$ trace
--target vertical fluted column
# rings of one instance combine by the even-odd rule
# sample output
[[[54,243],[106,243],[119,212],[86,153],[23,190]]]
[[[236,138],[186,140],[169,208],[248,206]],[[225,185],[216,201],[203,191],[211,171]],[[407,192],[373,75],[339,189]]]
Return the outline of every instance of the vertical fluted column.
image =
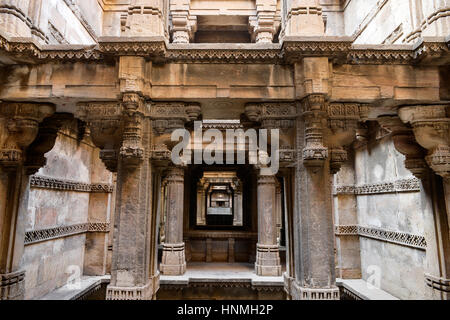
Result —
[[[255,264],[256,274],[260,276],[281,276],[281,267],[279,253],[279,247],[277,242],[276,207],[276,193],[277,181],[275,176],[268,176],[260,175],[258,178],[257,192],[258,214],[258,238],[256,262]]]
[[[185,249],[185,245],[183,241],[183,229],[184,177],[184,169],[174,167],[167,170],[167,174],[165,179],[167,188],[167,195],[166,210],[167,214],[165,243],[163,245],[163,255],[160,267],[161,273],[165,275],[183,275],[186,270]]]

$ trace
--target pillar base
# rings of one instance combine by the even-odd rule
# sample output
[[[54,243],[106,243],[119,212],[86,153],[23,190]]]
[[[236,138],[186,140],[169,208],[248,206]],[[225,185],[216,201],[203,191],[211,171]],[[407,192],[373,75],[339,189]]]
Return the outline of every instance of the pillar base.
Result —
[[[255,267],[256,274],[259,276],[281,276],[282,274],[281,270],[281,266],[279,254],[279,249],[278,245],[263,245],[257,244],[257,253]]]
[[[291,286],[291,295],[293,300],[340,300],[340,292],[338,287],[334,286],[330,288],[311,288],[301,287],[298,283],[294,281]]]
[[[160,278],[159,273],[149,280],[149,282],[145,286],[141,287],[119,287],[110,285],[107,287],[106,300],[153,300],[160,286]]]
[[[184,275],[186,271],[185,246],[184,242],[180,244],[163,244],[163,252],[162,261],[160,265],[160,270],[163,275],[170,275],[175,276],[180,275]]]
[[[436,277],[429,274],[425,274],[425,280],[427,285],[434,291],[434,295],[440,298],[437,299],[447,300],[450,300],[450,279],[446,279],[441,277]]]
[[[14,273],[4,274],[0,274],[0,300],[24,300],[25,284],[25,271],[19,271]]]

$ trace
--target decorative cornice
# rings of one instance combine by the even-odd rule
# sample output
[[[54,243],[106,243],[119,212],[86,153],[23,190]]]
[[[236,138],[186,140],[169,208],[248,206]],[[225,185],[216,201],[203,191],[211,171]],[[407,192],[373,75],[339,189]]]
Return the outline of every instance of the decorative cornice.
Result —
[[[401,232],[386,230],[378,228],[372,227],[361,226],[353,225],[339,225],[335,227],[335,235],[340,237],[345,236],[357,236],[374,239],[382,241],[396,244],[411,247],[422,250],[426,250],[427,244],[425,239],[426,238],[420,235],[417,235]]]
[[[117,37],[105,37],[100,39],[97,45],[84,46],[80,45],[41,45],[30,38],[10,38],[0,34],[0,50],[18,59],[34,60],[35,64],[43,60],[86,61],[102,61],[109,57],[128,55],[141,56],[163,62],[192,63],[275,63],[284,64],[293,62],[305,57],[315,56],[331,58],[340,63],[357,64],[417,64],[426,57],[436,58],[449,55],[449,44],[442,39],[425,39],[415,45],[354,45],[351,39],[336,37],[330,40],[326,37],[310,39],[306,38],[298,39],[285,39],[282,46],[276,44],[265,46],[257,44],[238,44],[227,47],[221,47],[213,44],[200,46],[195,44],[179,45],[168,44],[164,37],[137,38]]]
[[[381,194],[390,193],[413,192],[420,192],[420,181],[416,177],[411,179],[404,179],[391,182],[378,183],[372,184],[368,184],[357,186],[346,185],[334,186],[334,195],[352,194],[357,195],[362,195]]]
[[[279,49],[260,49],[256,48],[252,49],[208,49],[203,49],[188,48],[184,49],[176,49],[168,50],[165,57],[168,62],[185,62],[208,63],[219,62],[246,63],[250,62],[255,63],[261,62],[270,63],[281,63],[283,60],[283,52]]]
[[[30,187],[35,188],[39,188],[56,190],[65,191],[82,192],[95,193],[112,193],[114,190],[114,186],[110,184],[93,183],[91,184],[67,180],[58,179],[35,175],[30,177]]]

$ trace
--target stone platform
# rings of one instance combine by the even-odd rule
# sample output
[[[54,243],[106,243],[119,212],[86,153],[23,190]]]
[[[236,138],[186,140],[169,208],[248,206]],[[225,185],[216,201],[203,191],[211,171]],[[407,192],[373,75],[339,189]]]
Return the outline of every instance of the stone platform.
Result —
[[[256,275],[253,264],[243,263],[189,263],[187,267],[187,272],[182,276],[161,276],[161,288],[158,294],[158,299],[175,299],[179,298],[190,299],[284,299],[285,295],[283,287],[283,277],[264,277]]]

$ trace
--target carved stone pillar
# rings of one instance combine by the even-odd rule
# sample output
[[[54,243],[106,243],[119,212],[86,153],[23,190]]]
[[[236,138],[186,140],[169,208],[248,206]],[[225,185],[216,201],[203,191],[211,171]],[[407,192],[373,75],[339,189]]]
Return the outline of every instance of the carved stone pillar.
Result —
[[[288,12],[284,29],[284,36],[323,36],[325,32],[324,19],[323,21],[322,9],[318,0],[291,0],[287,8]]]
[[[193,37],[195,33],[196,29],[196,17],[191,17],[189,13],[190,9],[190,0],[170,0],[170,13],[172,20],[171,35],[172,33],[173,43],[189,43]]]
[[[127,15],[122,20],[122,34],[129,37],[144,36],[142,37],[153,36],[165,36],[164,24],[165,20],[163,16],[164,8],[164,0],[131,0],[131,5],[129,6]]]
[[[327,128],[327,103],[325,95],[317,94],[312,94],[303,99],[299,112],[303,115],[297,120],[297,143],[301,161],[298,165],[296,179],[296,213],[294,217],[294,240],[298,246],[295,258],[295,279],[290,285],[292,299],[317,300],[326,300],[339,299],[339,290],[335,285],[334,231],[331,202],[331,183],[329,150],[325,144]]]
[[[166,235],[164,244],[163,245],[163,255],[160,267],[161,273],[165,275],[183,275],[186,271],[185,246],[183,239],[183,232],[184,184],[184,169],[175,167],[168,169],[165,179],[167,190],[167,199],[166,206],[167,218],[165,230]]]
[[[25,275],[24,271],[20,270],[20,261],[23,255],[25,234],[24,223],[24,217],[21,203],[27,195],[25,191],[28,184],[28,174],[34,173],[25,166],[26,161],[30,164],[30,168],[36,169],[37,167],[32,158],[27,157],[27,149],[36,138],[39,132],[39,124],[45,118],[53,114],[56,109],[52,106],[48,105],[25,103],[1,103],[0,108],[0,199],[4,199],[0,203],[0,300],[23,299]],[[35,144],[36,152],[47,148]],[[40,164],[46,162],[39,159]],[[18,212],[22,210],[22,216]]]
[[[256,3],[257,13],[257,17],[250,17],[249,22],[252,35],[254,42],[259,43],[272,43],[275,35],[280,25],[279,21],[279,17],[276,16],[277,10],[277,0],[257,0]]]
[[[111,282],[107,289],[107,300],[143,300],[152,299],[159,288],[159,275],[156,269],[152,267],[154,263],[150,258],[152,244],[156,242],[156,228],[150,198],[152,194],[152,168],[150,164],[150,147],[151,121],[149,117],[148,105],[144,101],[137,93],[124,93],[122,103],[112,102],[103,102],[85,103],[80,106],[77,113],[79,117],[88,122],[93,142],[101,149],[100,156],[109,170],[117,173],[117,179],[115,213],[115,229],[111,273]]]
[[[258,239],[256,261],[255,266],[257,276],[281,276],[281,267],[279,253],[279,246],[277,242],[276,209],[276,194],[277,180],[275,176],[268,176],[260,175],[258,178],[257,194],[258,208]]]

